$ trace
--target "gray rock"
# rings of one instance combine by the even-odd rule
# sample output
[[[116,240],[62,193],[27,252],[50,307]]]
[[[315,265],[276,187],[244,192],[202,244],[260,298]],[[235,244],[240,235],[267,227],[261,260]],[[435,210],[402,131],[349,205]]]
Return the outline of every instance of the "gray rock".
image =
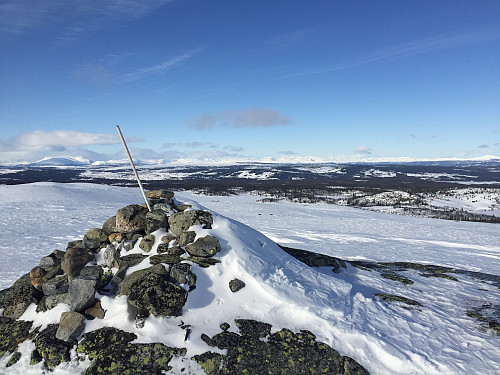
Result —
[[[169,249],[169,244],[167,243],[160,243],[157,248],[157,250],[158,254],[167,253]]]
[[[66,252],[63,260],[61,264],[63,271],[67,274],[70,279],[80,274],[80,272],[87,263],[94,259],[94,256],[85,249],[81,248],[69,248]]]
[[[172,233],[167,233],[167,234],[162,237],[161,236],[161,240],[164,244],[165,243],[169,244],[172,240],[176,240],[177,238],[177,236]]]
[[[58,294],[47,296],[45,298],[45,306],[47,310],[49,310],[55,307],[59,304],[65,304],[70,305],[70,300],[69,293],[61,293],[63,294]]]
[[[75,312],[63,312],[60,317],[60,321],[55,337],[60,340],[68,342],[73,342],[83,331],[85,326],[84,322],[85,318],[82,314]]]
[[[191,210],[189,211],[179,212],[169,216],[168,220],[170,227],[170,229],[175,235],[179,236],[183,232],[187,231],[192,225],[200,225],[206,229],[210,229],[213,223],[213,219],[211,214],[209,212],[201,210]]]
[[[186,284],[187,282],[187,278],[190,271],[190,265],[186,263],[178,263],[180,264],[175,264],[171,267],[170,272],[170,276],[179,284]]]
[[[67,293],[69,288],[69,284],[68,279],[66,275],[59,275],[49,280],[42,285],[42,290],[44,295],[48,296],[60,294]]]
[[[155,241],[155,236],[151,234],[144,236],[139,245],[139,246],[142,250],[146,252],[150,252],[152,249],[154,245]]]
[[[149,234],[161,228],[168,229],[168,215],[162,210],[154,210],[147,213],[146,216],[146,233]]]
[[[110,244],[106,248],[103,253],[103,257],[105,265],[109,268],[119,268],[118,260],[120,257],[118,250],[116,250],[114,246]]]
[[[246,286],[246,284],[242,281],[236,278],[229,282],[229,286],[230,290],[234,293],[240,290]]]
[[[98,283],[99,281],[90,276],[86,275],[87,276],[78,276],[74,278],[69,282],[69,286],[70,306],[71,311],[83,311],[94,303],[95,299],[95,295]]]
[[[179,255],[169,254],[160,254],[158,255],[154,255],[149,258],[150,263],[155,265],[160,263],[173,264],[180,263],[181,259]]]
[[[188,231],[180,234],[179,239],[179,246],[185,246],[190,243],[194,242],[194,241],[196,237],[196,232],[192,231]]]
[[[220,249],[220,245],[219,241],[216,237],[209,235],[198,239],[193,243],[189,244],[185,247],[187,252],[192,256],[201,257],[210,257],[216,254]]]
[[[121,232],[125,232],[144,231],[146,228],[146,216],[148,209],[140,205],[133,204],[118,210],[116,217],[116,229]]]
[[[88,250],[94,251],[100,248],[101,244],[101,242],[97,240],[93,240],[86,237],[88,236],[85,235],[82,241],[82,243],[81,247]]]
[[[51,280],[52,279],[56,276],[61,275],[65,274],[64,273],[60,264],[51,268],[47,269],[47,272],[44,277],[45,281]]]
[[[97,280],[98,281],[102,279],[104,272],[103,268],[101,266],[97,265],[95,266],[87,266],[82,269],[80,273],[80,276],[88,276],[93,278]]]
[[[47,271],[53,267],[57,266],[61,264],[61,259],[58,259],[55,255],[51,254],[51,255],[41,258],[39,265],[42,268]]]
[[[153,210],[160,210],[166,213],[167,214],[172,214],[178,211],[175,209],[173,204],[165,203],[157,203],[153,205]]]

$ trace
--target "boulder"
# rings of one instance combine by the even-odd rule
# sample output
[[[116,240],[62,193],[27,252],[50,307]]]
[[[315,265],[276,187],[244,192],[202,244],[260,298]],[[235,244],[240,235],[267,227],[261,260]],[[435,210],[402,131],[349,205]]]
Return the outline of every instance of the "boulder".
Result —
[[[124,233],[112,233],[108,236],[108,240],[111,244],[112,243],[116,242],[121,243],[125,237],[123,234]]]
[[[172,240],[176,240],[177,238],[177,236],[172,233],[168,233],[160,238],[163,243],[165,243],[169,244]]]
[[[85,318],[82,314],[75,312],[63,312],[60,317],[60,321],[55,337],[60,340],[68,342],[73,342],[83,331],[85,326],[84,322]]]
[[[44,295],[48,296],[60,294],[68,292],[69,284],[68,279],[66,275],[59,275],[49,280],[42,285],[42,290]]]
[[[188,292],[184,289],[170,282],[166,277],[153,273],[147,273],[130,286],[130,293],[128,299],[129,304],[136,307],[140,310],[145,310],[154,315],[165,317],[182,315],[182,309],[187,300],[187,296]]]
[[[83,311],[94,303],[95,299],[95,294],[98,284],[98,280],[89,275],[85,275],[81,276],[74,277],[69,283],[70,307],[71,311]]]
[[[121,284],[120,295],[128,295],[128,302],[140,310],[144,310],[156,316],[178,316],[182,314],[182,309],[187,299],[187,291],[182,288],[175,285],[169,279],[169,274],[165,267],[159,264],[146,269],[137,271],[126,277]]]
[[[146,216],[148,209],[140,205],[132,204],[118,210],[116,217],[116,227],[117,231],[123,232],[127,232],[144,231],[146,228]]]
[[[216,254],[220,249],[220,245],[219,241],[216,237],[209,235],[199,238],[193,243],[189,244],[185,247],[187,252],[192,256],[199,257],[210,257]]]
[[[28,273],[19,278],[9,289],[5,296],[4,294],[3,303],[4,308],[3,315],[5,317],[15,319],[19,318],[26,310],[31,303],[36,303],[37,305],[43,296],[41,292],[32,286],[30,276]]]
[[[63,293],[61,294],[57,294],[44,297],[44,302],[45,306],[44,306],[46,310],[49,310],[55,307],[59,304],[63,303],[64,304],[70,305],[70,300],[69,293]],[[43,303],[41,302],[40,302],[39,306]]]
[[[199,225],[206,229],[211,229],[213,222],[212,216],[209,212],[201,210],[192,210],[188,211],[180,212],[170,215],[168,219],[170,229],[175,235],[179,236],[183,232],[187,231],[191,226],[195,225]]]
[[[154,245],[155,241],[155,236],[151,234],[144,236],[139,245],[139,246],[142,250],[146,252],[150,252],[152,249]]]
[[[81,271],[87,263],[94,259],[94,256],[85,249],[81,248],[68,248],[64,256],[64,258],[61,264],[63,271],[67,274],[69,279],[79,275]]]
[[[179,284],[188,284],[190,292],[196,288],[197,277],[190,269],[190,265],[186,263],[178,263],[180,264],[175,264],[171,266],[170,273],[170,277],[174,280]]]
[[[168,215],[162,210],[154,210],[147,213],[146,216],[146,233],[149,234],[161,228],[168,229]]]
[[[236,278],[229,282],[229,286],[230,290],[234,293],[240,290],[245,287],[246,284],[242,281]]]
[[[46,272],[42,267],[38,266],[33,268],[30,272],[30,279],[32,286],[39,290],[43,289],[42,288],[42,285],[45,281],[44,277],[46,273]]]
[[[149,273],[154,273],[159,275],[165,278],[169,278],[169,273],[162,264],[158,264],[151,267],[133,272],[133,273],[123,278],[122,279],[121,286],[120,295],[129,295],[131,286],[138,280],[142,278],[145,275]],[[117,276],[121,269],[114,275]],[[126,271],[123,275],[125,276]]]

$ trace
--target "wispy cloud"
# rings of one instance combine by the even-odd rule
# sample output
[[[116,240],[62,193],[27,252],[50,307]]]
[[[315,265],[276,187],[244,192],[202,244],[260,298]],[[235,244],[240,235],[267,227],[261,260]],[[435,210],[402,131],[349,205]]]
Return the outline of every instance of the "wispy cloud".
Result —
[[[371,149],[371,147],[367,145],[363,145],[358,147],[353,151],[355,154],[363,155],[367,155],[372,154]]]
[[[483,149],[488,149],[489,147],[489,145],[485,144],[481,144],[483,145],[479,145],[478,148]]]
[[[3,35],[21,34],[29,32],[39,27],[48,25],[59,30],[59,40],[69,42],[74,41],[105,26],[120,22],[125,22],[142,17],[173,0],[150,0],[146,1],[134,0],[83,0],[75,1],[57,0],[43,1],[17,0],[3,0],[0,6],[0,30]]]
[[[269,127],[281,125],[288,125],[292,121],[278,111],[264,108],[250,108],[242,110],[225,111],[214,114],[204,114],[192,120],[190,125],[194,128],[198,130],[208,129],[217,126],[225,126],[233,128],[248,128]]]
[[[292,150],[284,150],[282,151],[278,151],[278,154],[283,155],[298,155],[298,153]]]
[[[199,48],[193,50],[168,59],[160,63],[148,66],[141,67],[136,69],[129,72],[124,73],[120,75],[120,80],[123,82],[129,82],[136,81],[150,75],[160,74],[189,59],[199,53],[203,49]]]
[[[353,60],[342,63],[335,64],[322,68],[304,71],[288,76],[299,76],[319,74],[349,69],[374,63],[394,60],[431,52],[440,50],[444,50],[462,46],[477,44],[496,40],[500,38],[500,29],[490,30],[479,30],[452,36],[441,36],[415,41],[405,44],[399,45],[377,50]]]

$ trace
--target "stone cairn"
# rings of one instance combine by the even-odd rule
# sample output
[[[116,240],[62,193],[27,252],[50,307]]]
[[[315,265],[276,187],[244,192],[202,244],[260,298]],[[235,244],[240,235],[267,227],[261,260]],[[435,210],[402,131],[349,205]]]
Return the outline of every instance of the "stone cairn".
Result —
[[[87,320],[102,319],[107,315],[97,296],[126,296],[131,312],[135,312],[135,326],[141,329],[150,315],[161,317],[180,317],[189,294],[196,288],[197,277],[192,268],[212,266],[221,262],[214,257],[221,249],[219,240],[210,234],[200,238],[190,228],[195,225],[205,229],[212,229],[213,219],[211,213],[175,203],[173,192],[157,190],[145,193],[153,208],[151,212],[143,205],[132,204],[121,209],[100,228],[89,229],[82,239],[68,243],[66,251],[56,250],[41,259],[39,265],[17,280],[10,288],[0,291],[0,345],[0,358],[10,354],[7,368],[20,361],[22,354],[17,350],[19,343],[31,339],[35,346],[30,359],[32,365],[42,362],[45,368],[51,369],[72,359],[70,353],[75,347],[80,359],[85,355],[92,361],[83,375],[112,374],[161,374],[171,369],[169,362],[174,356],[181,357],[182,363],[196,361],[207,374],[294,374],[330,373],[367,375],[366,370],[351,358],[341,356],[326,344],[318,342],[312,333],[306,330],[296,334],[286,328],[271,335],[271,325],[253,320],[235,319],[240,334],[228,331],[230,325],[225,322],[220,325],[222,332],[211,337],[204,334],[200,337],[208,346],[220,348],[218,352],[208,352],[186,359],[186,349],[169,347],[161,343],[131,343],[137,338],[135,334],[111,327],[106,327],[82,334]],[[33,322],[19,319],[32,303],[36,304],[36,312],[43,312],[53,309],[60,304],[69,305],[70,311],[61,312],[59,324],[51,324],[41,331],[39,326],[32,329]],[[245,282],[234,278],[227,286],[234,294],[245,287]],[[134,272],[128,272],[132,267],[147,261],[150,266]],[[190,326],[181,322],[179,328],[185,330],[185,340],[189,340]],[[129,252],[138,244],[142,252]],[[227,350],[227,356],[220,354],[220,350]],[[99,265],[95,257],[98,253],[101,260]],[[150,254],[157,243],[156,254]],[[157,241],[158,232],[165,234]]]
[[[208,211],[191,210],[190,206],[175,204],[172,192],[160,190],[146,192],[153,208],[151,212],[143,205],[132,204],[121,209],[100,228],[89,229],[82,239],[68,243],[66,251],[56,250],[41,259],[39,265],[16,281],[11,288],[0,292],[0,307],[3,311],[0,321],[0,334],[14,332],[9,343],[0,346],[0,356],[16,349],[18,339],[34,338],[37,349],[32,353],[32,364],[43,360],[49,368],[57,366],[60,362],[69,360],[69,350],[84,330],[86,320],[103,319],[106,313],[96,295],[127,295],[129,304],[136,313],[135,324],[140,329],[150,314],[161,317],[180,316],[190,291],[196,288],[196,276],[191,270],[193,263],[206,268],[219,262],[214,256],[221,248],[217,238],[210,235],[196,239],[196,233],[188,230],[192,225],[199,225],[205,229],[211,229],[214,220]],[[59,324],[50,326],[42,332],[30,332],[32,322],[16,321],[33,302],[37,305],[36,312],[43,312],[52,309],[61,303],[69,305],[71,311],[62,313]],[[151,251],[156,240],[154,232],[162,228],[168,231],[157,248],[157,255],[146,255]],[[146,260],[150,262],[150,267],[127,274],[128,269]],[[132,250],[138,241],[143,253],[122,254]],[[96,264],[96,253],[102,253],[103,264]],[[13,355],[9,364],[16,363],[20,355]],[[182,353],[167,347],[166,352]],[[79,350],[84,350],[85,345],[78,345]]]

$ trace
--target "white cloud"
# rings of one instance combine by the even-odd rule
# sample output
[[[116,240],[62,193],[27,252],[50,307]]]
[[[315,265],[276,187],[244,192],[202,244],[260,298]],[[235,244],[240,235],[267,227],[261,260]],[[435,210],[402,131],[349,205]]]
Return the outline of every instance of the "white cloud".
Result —
[[[241,110],[225,111],[214,114],[204,114],[191,121],[191,126],[198,130],[208,129],[218,125],[223,126],[227,126],[232,128],[259,127],[270,127],[280,125],[288,125],[292,121],[278,111],[265,108],[250,108]]]
[[[82,148],[82,146],[99,145],[112,145],[121,143],[118,134],[110,134],[83,132],[71,130],[58,130],[50,131],[36,130],[38,131],[27,132],[4,140],[0,140],[0,162],[8,162],[35,161],[48,156],[79,156],[94,160],[105,160],[107,156]],[[144,140],[137,137],[126,137],[127,142],[138,142]]]
[[[367,155],[372,154],[371,149],[371,147],[367,145],[363,145],[358,147],[353,151],[355,154],[363,154]]]

